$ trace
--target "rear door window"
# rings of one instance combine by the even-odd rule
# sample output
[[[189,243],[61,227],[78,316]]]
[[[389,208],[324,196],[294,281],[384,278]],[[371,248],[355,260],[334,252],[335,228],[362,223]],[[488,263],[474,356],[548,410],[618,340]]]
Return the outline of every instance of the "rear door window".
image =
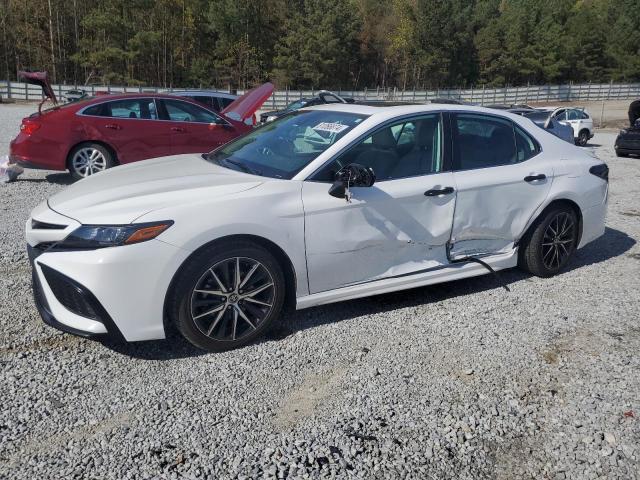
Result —
[[[150,98],[125,99],[112,101],[90,107],[84,110],[83,115],[96,115],[114,118],[129,119],[149,119],[154,120],[158,118],[154,100]]]
[[[473,114],[456,114],[454,124],[454,170],[466,170],[514,164],[527,159],[532,152],[528,151],[536,145],[528,142],[528,137],[521,138],[521,152],[516,146],[516,135],[513,123],[509,120],[496,117]]]

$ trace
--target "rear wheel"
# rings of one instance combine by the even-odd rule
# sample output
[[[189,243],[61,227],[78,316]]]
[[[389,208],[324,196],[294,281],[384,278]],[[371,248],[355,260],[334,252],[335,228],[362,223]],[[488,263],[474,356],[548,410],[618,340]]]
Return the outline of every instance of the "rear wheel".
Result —
[[[523,240],[520,251],[519,260],[519,266],[537,276],[548,277],[555,275],[561,271],[567,264],[577,248],[578,234],[578,221],[576,213],[569,206],[558,205],[550,208],[537,220],[530,232]]]
[[[199,348],[210,351],[223,351],[243,346],[264,334],[281,312],[284,299],[285,282],[282,269],[272,254],[263,248],[251,242],[235,242],[210,247],[189,260],[176,279],[170,307],[170,313],[178,329],[187,340]]]
[[[579,132],[579,133],[577,141],[576,140],[577,145],[582,146],[586,146],[588,142],[589,138],[589,131],[587,130],[583,130]]]
[[[616,151],[616,156],[619,157],[624,158],[629,157],[629,154],[623,153],[619,153],[621,152]]]
[[[82,179],[105,170],[115,165],[113,156],[109,150],[101,144],[91,143],[84,143],[75,147],[70,153],[68,163],[68,168],[70,172],[75,179]]]

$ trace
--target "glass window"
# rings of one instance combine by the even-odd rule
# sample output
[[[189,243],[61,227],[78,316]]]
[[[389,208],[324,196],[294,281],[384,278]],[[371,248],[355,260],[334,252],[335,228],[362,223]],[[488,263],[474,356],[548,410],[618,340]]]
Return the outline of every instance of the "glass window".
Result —
[[[558,121],[562,121],[566,120],[566,111],[564,110],[560,110],[554,117],[554,119]]]
[[[170,121],[205,123],[219,123],[222,121],[215,114],[205,109],[193,104],[176,100],[163,99],[162,101],[166,111],[167,117]]]
[[[102,116],[104,116],[103,111],[103,104],[97,104],[99,105],[94,105],[87,108],[83,111],[83,115]]]
[[[454,144],[454,168],[458,170],[476,169],[516,163],[518,161],[513,124],[508,120],[488,116],[465,114],[458,114],[455,122],[456,132],[456,140]]]
[[[372,168],[378,181],[389,180],[430,174],[440,172],[442,168],[442,124],[440,114],[432,114],[396,123],[377,130],[344,153],[322,169],[312,180],[332,182],[336,172],[348,164],[357,163]]]
[[[100,107],[97,114],[101,116],[105,116],[114,118],[133,119],[158,119],[153,99],[145,98],[142,99],[136,98],[134,99],[127,99],[112,101],[87,109],[84,113],[88,115],[92,115],[95,107]]]
[[[538,143],[534,140],[526,133],[518,127],[515,127],[515,135],[517,155],[517,162],[521,162],[525,161],[534,156],[540,151]]]
[[[290,179],[327,149],[338,141],[352,129],[364,120],[366,116],[343,112],[323,111],[296,111],[264,125],[212,152],[206,156],[207,159],[225,167],[270,177]]]
[[[579,111],[575,110],[569,110],[568,113],[568,117],[567,115],[568,120],[577,120],[581,118],[580,113]]]
[[[193,99],[218,111],[220,109],[219,108],[216,101],[215,103],[215,98],[208,96],[194,96]]]
[[[225,98],[218,98],[219,101],[221,105],[222,110],[223,109],[230,105],[235,99],[232,99],[224,97]]]

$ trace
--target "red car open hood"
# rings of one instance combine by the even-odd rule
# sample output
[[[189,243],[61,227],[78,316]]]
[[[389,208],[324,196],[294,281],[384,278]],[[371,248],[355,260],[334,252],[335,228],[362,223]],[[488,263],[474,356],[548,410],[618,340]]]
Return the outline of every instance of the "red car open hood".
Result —
[[[271,95],[274,89],[274,85],[268,81],[267,83],[248,91],[243,95],[235,100],[219,113],[221,113],[230,119],[243,122],[252,116]]]

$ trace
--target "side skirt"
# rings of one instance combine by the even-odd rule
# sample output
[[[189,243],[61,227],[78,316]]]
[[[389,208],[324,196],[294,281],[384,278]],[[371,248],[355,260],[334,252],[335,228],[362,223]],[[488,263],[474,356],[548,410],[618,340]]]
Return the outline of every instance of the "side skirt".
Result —
[[[413,275],[383,279],[299,297],[296,301],[296,309],[298,310],[324,304],[387,293],[466,278],[488,274],[489,272],[485,267],[476,263],[458,263],[433,269]],[[512,251],[508,253],[489,257],[483,257],[484,261],[496,271],[517,266],[517,248]]]

